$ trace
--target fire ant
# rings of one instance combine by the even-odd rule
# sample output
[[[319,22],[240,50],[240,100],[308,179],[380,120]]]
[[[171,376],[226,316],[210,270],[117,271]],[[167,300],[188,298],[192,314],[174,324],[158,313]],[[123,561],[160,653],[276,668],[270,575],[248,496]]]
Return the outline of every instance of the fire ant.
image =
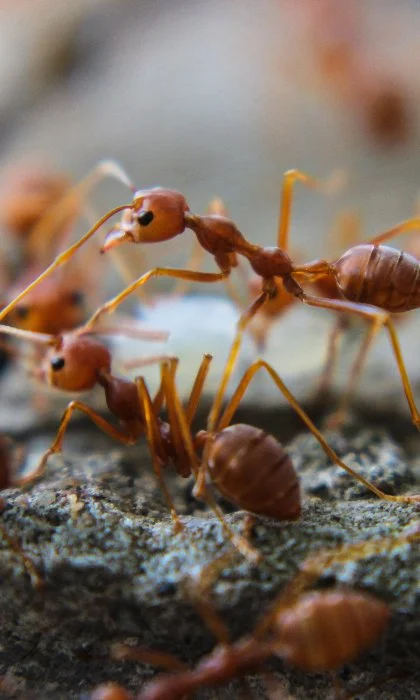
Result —
[[[14,477],[14,463],[16,460],[12,457],[9,439],[0,434],[0,492],[8,488],[12,488],[17,485],[17,481]],[[33,563],[14,539],[10,537],[2,524],[0,524],[0,535],[6,542],[9,548],[18,556],[34,584],[38,588],[42,586],[42,580]],[[0,508],[3,509],[5,503],[0,498]]]
[[[153,277],[162,276],[205,283],[212,283],[226,279],[238,262],[238,255],[247,258],[253,270],[262,280],[262,292],[241,316],[238,322],[237,331],[209,419],[210,433],[217,419],[229,379],[232,373],[246,328],[265,303],[277,294],[277,280],[281,280],[286,290],[306,305],[358,316],[370,322],[371,327],[367,348],[383,326],[387,330],[414,424],[420,429],[420,416],[416,405],[391,314],[412,310],[420,306],[420,277],[418,259],[381,244],[395,236],[420,227],[420,218],[411,218],[378,235],[369,242],[352,247],[334,261],[316,260],[307,264],[295,265],[287,254],[293,191],[296,180],[317,188],[327,185],[297,170],[291,170],[284,175],[282,191],[280,216],[276,247],[264,247],[248,242],[231,220],[217,215],[199,216],[191,213],[183,195],[172,190],[158,188],[136,192],[132,203],[117,207],[107,213],[80,239],[57,257],[50,266],[0,313],[0,321],[31,291],[57,268],[68,262],[77,250],[114,214],[125,210],[121,226],[106,236],[102,251],[106,251],[124,242],[150,243],[168,240],[183,233],[187,227],[194,232],[201,246],[211,253],[221,271],[217,273],[194,272],[189,270],[156,267],[148,271],[119,294],[98,308],[84,326],[90,329],[103,314],[112,312],[131,294]],[[341,298],[329,299],[307,294],[301,285],[315,283],[321,279],[329,279],[336,285]]]
[[[176,530],[183,528],[162,476],[162,467],[172,465],[177,474],[185,478],[193,475],[196,481],[194,494],[209,504],[229,538],[240,551],[253,560],[258,556],[245,540],[232,533],[208,489],[205,470],[199,466],[197,451],[203,451],[203,461],[208,467],[212,482],[225,497],[237,506],[250,512],[282,520],[298,518],[300,513],[299,482],[291,460],[279,442],[262,430],[246,424],[231,425],[233,416],[256,372],[264,368],[332,460],[361,482],[377,496],[392,501],[412,502],[418,500],[418,496],[394,496],[385,494],[343,462],[329,445],[271,366],[262,360],[255,362],[245,373],[213,432],[200,431],[194,436],[191,430],[191,424],[196,414],[212,358],[205,354],[198,371],[186,407],[182,406],[176,386],[177,358],[161,358],[161,381],[159,389],[153,401],[143,377],[131,381],[116,376],[111,372],[111,352],[98,340],[78,331],[55,337],[21,331],[0,325],[0,331],[46,345],[48,349],[38,375],[56,388],[70,392],[88,390],[99,384],[104,390],[108,409],[121,425],[118,429],[80,400],[71,401],[65,411],[52,445],[43,455],[37,468],[29,475],[19,480],[20,485],[31,482],[42,474],[49,456],[60,451],[70,419],[75,410],[83,412],[102,430],[112,438],[127,445],[135,444],[142,435],[146,435],[155,472],[168,504]],[[168,421],[161,420],[159,413],[165,402]]]
[[[320,589],[314,588],[328,567],[337,562],[353,562],[418,539],[420,534],[417,528],[397,536],[343,545],[309,555],[291,581],[274,601],[250,634],[232,644],[226,625],[209,600],[208,591],[216,576],[226,566],[226,555],[204,567],[190,583],[188,588],[192,601],[208,627],[220,643],[193,670],[172,655],[161,651],[116,645],[111,656],[117,660],[129,659],[163,667],[175,673],[158,676],[134,696],[117,684],[105,684],[96,688],[91,695],[92,700],[179,700],[204,687],[212,687],[259,669],[271,657],[276,655],[295,668],[307,672],[336,672],[340,667],[356,658],[377,641],[387,626],[390,616],[390,610],[387,604],[367,593],[357,592],[345,587]]]
[[[68,238],[80,213],[87,210],[85,200],[100,180],[107,176],[123,178],[118,166],[112,161],[103,161],[78,183],[72,186],[66,177],[58,173],[40,169],[34,170],[23,168],[10,175],[0,197],[0,209],[7,229],[21,241],[22,261],[21,270],[13,280],[10,276],[4,284],[6,291],[3,295],[3,307],[16,296],[45,266],[51,255],[51,250],[58,251],[67,245]],[[60,271],[33,291],[24,304],[19,304],[5,317],[9,324],[21,329],[53,334],[72,329],[80,325],[86,316],[84,288],[95,288],[90,267],[88,263],[84,268],[80,267],[64,274]],[[89,268],[89,277],[84,270]]]
[[[404,142],[409,134],[410,128],[409,101],[401,81],[391,75],[389,69],[381,67],[377,56],[373,53],[363,31],[365,19],[356,8],[356,3],[338,2],[334,0],[308,0],[304,5],[304,14],[299,9],[299,4],[282,1],[298,20],[301,37],[296,38],[309,50],[310,64],[314,71],[310,77],[311,87],[318,82],[325,89],[349,111],[354,114],[370,137],[383,146],[391,146]],[[301,62],[302,52],[298,55]]]

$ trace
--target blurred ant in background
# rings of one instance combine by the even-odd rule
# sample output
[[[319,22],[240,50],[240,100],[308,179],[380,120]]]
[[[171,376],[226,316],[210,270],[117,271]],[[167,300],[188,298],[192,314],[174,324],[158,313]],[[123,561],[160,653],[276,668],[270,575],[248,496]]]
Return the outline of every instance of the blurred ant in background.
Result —
[[[355,659],[379,639],[388,624],[391,612],[387,604],[367,593],[354,591],[349,588],[325,586],[317,590],[317,583],[323,581],[326,569],[338,564],[352,563],[419,540],[419,529],[410,529],[399,536],[342,545],[310,554],[300,566],[296,574],[274,601],[250,634],[232,643],[225,623],[211,603],[209,591],[217,576],[227,565],[230,554],[222,556],[200,570],[199,574],[188,580],[187,588],[190,599],[219,644],[192,669],[173,655],[162,651],[118,645],[114,647],[112,655],[115,660],[129,659],[166,668],[174,673],[160,676],[150,682],[134,696],[115,683],[102,684],[91,693],[91,700],[179,700],[202,688],[216,686],[233,679],[242,678],[250,672],[259,670],[270,657],[277,656],[296,669],[307,672],[328,672],[333,675],[336,697],[342,697],[337,671],[344,665]]]
[[[411,124],[409,97],[400,78],[392,73],[393,66],[386,62],[386,57],[379,57],[372,45],[368,32],[366,3],[341,0],[281,0],[281,6],[295,26],[296,36],[293,44],[301,47],[297,59],[298,67],[293,64],[287,74],[295,75],[298,81],[307,78],[304,82],[312,88],[317,84],[348,113],[353,114],[369,137],[383,148],[404,143],[410,134]]]

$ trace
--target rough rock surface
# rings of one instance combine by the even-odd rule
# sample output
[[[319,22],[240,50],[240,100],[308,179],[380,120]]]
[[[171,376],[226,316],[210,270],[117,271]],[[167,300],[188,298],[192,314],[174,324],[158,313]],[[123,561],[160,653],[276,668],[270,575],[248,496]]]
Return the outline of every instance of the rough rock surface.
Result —
[[[5,674],[0,697],[81,699],[95,684],[113,678],[135,690],[152,672],[151,667],[108,660],[112,643],[124,641],[169,650],[192,662],[212,646],[211,637],[189,601],[184,578],[228,549],[219,523],[191,497],[189,485],[168,474],[168,479],[179,511],[184,514],[185,533],[174,535],[164,501],[154,479],[145,447],[70,456],[75,447],[86,454],[92,435],[90,431],[72,433],[63,456],[52,458],[45,478],[24,493],[14,488],[4,493],[6,504],[1,523],[19,540],[44,577],[44,589],[35,590],[15,555],[2,542],[1,559],[2,585],[0,674]],[[419,523],[417,506],[383,502],[370,497],[342,500],[360,495],[350,482],[345,493],[341,480],[334,501],[330,488],[317,488],[318,497],[305,496],[302,517],[294,523],[281,523],[259,518],[253,529],[253,542],[263,555],[262,563],[255,567],[235,554],[214,586],[214,602],[227,621],[234,636],[249,631],[268,603],[281,589],[307,555],[323,547],[402,534]],[[397,674],[399,681],[388,679],[381,688],[381,698],[392,698],[396,687],[404,687],[405,697],[414,699],[415,669],[412,662],[419,650],[420,554],[418,543],[407,544],[326,570],[324,576],[376,594],[390,603],[394,614],[385,642],[342,673],[347,688],[364,698],[378,697],[376,688],[359,693],[359,689]],[[328,678],[292,672],[279,662],[273,664],[274,676],[267,685],[257,678],[253,684],[255,697],[264,698],[269,685],[275,697],[321,697],[331,692]],[[400,493],[402,466],[405,462],[404,480],[412,486],[414,475],[407,460],[388,436],[359,431],[357,438],[335,436],[335,443],[343,442],[346,456],[353,445],[354,467],[368,452],[388,454],[387,467],[397,466],[395,484]],[[313,483],[320,461],[312,441],[300,435],[290,447],[300,467],[304,484]],[[202,693],[203,698],[226,698],[239,691],[236,685]],[[234,529],[241,530],[244,523],[243,512],[227,516]],[[95,448],[110,444],[97,440]],[[34,440],[28,451],[36,451]]]

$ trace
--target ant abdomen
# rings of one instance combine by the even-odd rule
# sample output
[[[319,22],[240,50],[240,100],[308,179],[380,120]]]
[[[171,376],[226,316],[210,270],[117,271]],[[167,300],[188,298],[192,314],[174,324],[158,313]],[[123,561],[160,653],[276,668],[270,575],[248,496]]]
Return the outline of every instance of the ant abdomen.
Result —
[[[336,276],[337,283],[345,298],[352,301],[374,305],[392,313],[397,313],[420,308],[420,263],[416,258],[409,254],[384,245],[362,244],[349,249],[332,266]]]
[[[301,507],[299,481],[290,457],[276,439],[262,430],[246,424],[236,424],[226,428],[217,434],[210,449],[208,465],[214,483],[224,496],[243,509],[280,520],[299,518]]]
[[[299,599],[295,605],[280,613],[276,621],[276,634],[280,638],[279,655],[288,662],[300,669],[309,672],[318,672],[336,669],[349,662],[374,643],[384,629],[389,619],[389,608],[385,603],[369,595],[349,591],[311,592]]]

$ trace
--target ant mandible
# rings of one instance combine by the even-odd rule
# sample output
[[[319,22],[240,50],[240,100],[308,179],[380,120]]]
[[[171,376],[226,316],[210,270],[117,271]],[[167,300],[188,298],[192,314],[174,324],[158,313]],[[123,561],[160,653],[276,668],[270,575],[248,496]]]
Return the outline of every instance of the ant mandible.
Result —
[[[315,179],[296,169],[284,174],[277,242],[277,247],[264,247],[248,242],[231,220],[218,215],[198,216],[190,213],[186,200],[180,193],[163,188],[135,192],[132,203],[114,208],[102,217],[82,238],[57,257],[47,269],[0,313],[0,322],[21,299],[55,269],[66,263],[83,244],[114,214],[126,210],[120,227],[107,236],[102,250],[106,251],[126,241],[137,243],[149,243],[168,240],[184,232],[187,227],[194,231],[201,246],[211,253],[220,269],[221,273],[208,273],[159,267],[149,270],[115,297],[99,307],[85,325],[85,329],[91,328],[103,314],[113,312],[129,295],[155,276],[167,276],[185,280],[211,283],[226,279],[237,264],[237,254],[247,258],[253,270],[262,280],[262,292],[239,319],[236,334],[209,419],[210,432],[216,422],[227,386],[237,358],[245,329],[264,304],[277,293],[276,279],[280,277],[286,290],[306,305],[358,316],[370,322],[372,327],[367,348],[383,325],[387,330],[414,424],[420,429],[420,418],[402,355],[397,334],[390,314],[412,310],[420,307],[420,277],[418,260],[397,250],[381,245],[388,239],[420,227],[420,218],[408,219],[364,244],[354,246],[333,262],[317,260],[304,265],[294,265],[287,252],[294,185],[298,180],[311,187],[327,187]],[[328,299],[307,294],[300,284],[314,283],[323,278],[332,278],[342,298]]]

